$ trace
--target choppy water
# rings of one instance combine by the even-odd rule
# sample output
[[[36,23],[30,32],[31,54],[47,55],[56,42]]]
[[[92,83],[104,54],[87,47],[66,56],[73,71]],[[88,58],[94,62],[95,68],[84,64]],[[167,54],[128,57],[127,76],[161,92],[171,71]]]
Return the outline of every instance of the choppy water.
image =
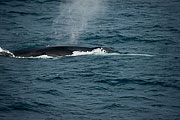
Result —
[[[43,59],[39,58],[35,59],[26,58],[22,59],[4,57],[0,57],[0,120],[7,120],[81,120],[133,120],[155,120],[159,119],[176,120],[180,119],[180,20],[180,0],[99,0],[95,1],[83,0],[0,0],[0,47],[7,50],[14,50],[28,48],[49,46],[70,45],[93,47],[101,46],[110,48],[120,51],[126,51],[136,53],[142,53],[143,55],[136,54],[128,55],[95,55],[71,56],[52,59]]]

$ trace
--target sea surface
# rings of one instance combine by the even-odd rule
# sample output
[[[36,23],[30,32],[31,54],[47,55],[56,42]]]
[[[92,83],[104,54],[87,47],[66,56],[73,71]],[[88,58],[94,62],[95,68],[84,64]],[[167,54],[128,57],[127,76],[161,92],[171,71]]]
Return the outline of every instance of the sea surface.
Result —
[[[53,46],[74,46],[97,47],[107,47],[117,51],[131,52],[136,54],[92,54],[72,56],[68,56],[56,58],[41,57],[35,58],[20,58],[0,57],[0,120],[179,120],[180,118],[180,0],[0,0],[0,44],[1,50],[15,50]]]

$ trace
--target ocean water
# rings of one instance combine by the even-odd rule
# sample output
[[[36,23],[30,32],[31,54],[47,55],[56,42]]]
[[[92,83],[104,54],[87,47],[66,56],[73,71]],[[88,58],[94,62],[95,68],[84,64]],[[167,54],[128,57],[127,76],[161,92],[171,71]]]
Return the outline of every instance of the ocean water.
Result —
[[[17,50],[27,48],[33,48],[64,45],[94,47],[107,47],[117,51],[132,52],[133,54],[120,55],[116,54],[81,54],[70,56],[55,58],[48,58],[47,56],[34,58],[20,58],[0,57],[0,120],[180,120],[180,19],[180,0],[89,0],[0,0],[0,44],[1,50]]]

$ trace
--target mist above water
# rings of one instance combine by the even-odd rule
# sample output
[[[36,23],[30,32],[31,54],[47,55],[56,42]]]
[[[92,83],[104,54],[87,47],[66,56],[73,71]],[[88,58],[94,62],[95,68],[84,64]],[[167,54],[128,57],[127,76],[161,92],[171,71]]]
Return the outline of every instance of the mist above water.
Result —
[[[102,8],[101,7],[102,3],[101,0],[74,0],[65,3],[61,3],[59,7],[59,13],[57,17],[54,21],[53,24],[53,28],[55,35],[56,39],[62,42],[70,44],[77,44],[81,34],[86,30],[88,26],[90,21],[95,20],[95,19]],[[62,29],[62,25],[64,26]]]

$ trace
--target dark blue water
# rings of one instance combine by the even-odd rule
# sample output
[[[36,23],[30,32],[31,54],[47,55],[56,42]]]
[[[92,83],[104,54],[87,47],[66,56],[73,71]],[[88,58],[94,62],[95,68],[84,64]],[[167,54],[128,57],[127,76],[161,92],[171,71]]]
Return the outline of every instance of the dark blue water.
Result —
[[[113,50],[150,54],[155,56],[123,55],[90,55],[71,57],[64,57],[56,59],[24,59],[0,57],[0,120],[82,120],[144,120],[176,120],[180,119],[180,19],[180,0],[174,0],[98,0],[94,2],[87,0],[0,0],[0,47],[4,49],[11,50],[39,47],[52,46],[69,45],[95,47],[100,46],[115,49]]]

